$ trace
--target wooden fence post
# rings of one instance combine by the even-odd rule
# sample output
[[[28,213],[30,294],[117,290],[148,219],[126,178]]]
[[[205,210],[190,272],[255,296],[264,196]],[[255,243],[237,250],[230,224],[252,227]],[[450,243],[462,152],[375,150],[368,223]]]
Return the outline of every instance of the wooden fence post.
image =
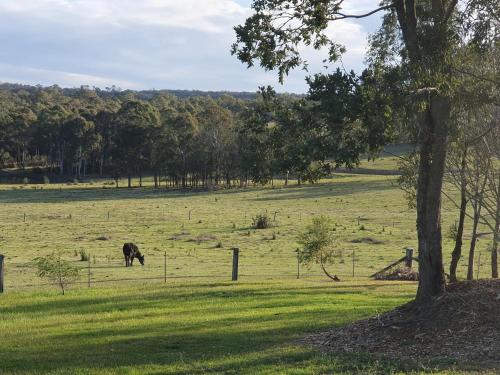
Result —
[[[356,276],[355,275],[355,250],[353,250],[352,255],[352,277]]]
[[[165,250],[164,255],[164,281],[166,284],[167,280],[167,253]]]
[[[0,293],[3,293],[4,291],[4,256],[0,254]]]
[[[296,251],[297,255],[297,279],[301,278],[300,277],[300,251],[298,247]]]
[[[239,248],[233,248],[233,254],[232,273],[232,281],[237,281],[238,279],[238,272],[239,254]]]
[[[89,253],[88,258],[88,288],[92,287],[91,286],[91,257]]]
[[[412,248],[406,248],[406,252],[405,267],[410,268],[412,268],[413,254],[414,249]]]

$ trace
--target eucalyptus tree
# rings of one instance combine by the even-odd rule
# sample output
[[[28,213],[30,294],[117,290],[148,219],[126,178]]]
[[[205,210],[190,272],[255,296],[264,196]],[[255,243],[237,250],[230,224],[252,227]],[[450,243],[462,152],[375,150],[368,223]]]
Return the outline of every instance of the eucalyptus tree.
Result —
[[[500,11],[496,0],[473,0],[460,2],[456,0],[385,0],[378,6],[363,14],[351,14],[344,11],[346,0],[254,0],[252,4],[253,13],[244,24],[235,28],[237,39],[231,51],[243,62],[250,66],[258,62],[265,70],[277,69],[281,81],[290,70],[306,64],[299,51],[304,44],[319,49],[328,49],[325,60],[336,61],[345,49],[325,31],[338,20],[367,17],[380,12],[384,12],[383,25],[371,42],[372,47],[379,57],[374,59],[378,65],[388,61],[402,67],[406,94],[410,108],[417,114],[414,118],[418,134],[419,156],[419,167],[417,193],[417,224],[419,256],[419,285],[416,299],[421,302],[444,291],[445,281],[442,254],[441,221],[441,194],[451,116],[455,74],[454,55],[460,43],[473,43],[484,50],[494,43],[498,36],[498,21]]]
[[[93,151],[96,150],[101,142],[101,135],[95,131],[95,124],[81,116],[75,115],[64,122],[62,126],[62,136],[65,140],[66,146],[65,155],[66,161],[66,165],[73,165],[74,175],[79,178],[86,175],[86,164]]]
[[[115,168],[120,171],[126,171],[128,180],[128,187],[131,188],[131,178],[134,173],[139,173],[142,186],[142,175],[143,169],[150,163],[152,146],[160,126],[160,116],[158,110],[150,104],[146,102],[134,100],[124,102],[114,118],[115,125],[117,129],[116,140],[113,161]]]

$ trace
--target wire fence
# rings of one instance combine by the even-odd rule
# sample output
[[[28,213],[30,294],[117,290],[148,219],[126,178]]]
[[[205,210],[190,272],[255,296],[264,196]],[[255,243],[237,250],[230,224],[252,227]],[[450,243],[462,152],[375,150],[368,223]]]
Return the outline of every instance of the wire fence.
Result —
[[[254,281],[286,279],[327,279],[319,265],[306,266],[300,263],[298,251],[291,252],[289,257],[268,257],[256,262],[253,257],[246,257],[244,252],[240,252],[238,248],[233,248],[232,252],[227,250],[214,250],[210,253],[203,254],[213,259],[213,263],[209,264],[196,255],[183,258],[174,255],[168,256],[166,251],[162,256],[147,257],[145,266],[142,266],[136,261],[133,267],[125,267],[125,262],[116,260],[100,262],[90,256],[87,261],[73,261],[79,270],[79,278],[71,282],[72,287],[85,287],[90,288],[113,283],[161,282],[166,283],[177,280],[212,282],[247,280]],[[17,263],[8,258],[4,258],[3,265],[3,273],[0,269],[4,292],[29,289],[42,289],[52,284],[38,277],[36,265],[32,262]],[[337,259],[335,263],[328,266],[330,273],[336,275],[342,280],[367,278],[373,273],[394,262],[394,258],[385,257],[378,260],[376,266],[367,267],[366,263],[368,255],[366,251],[353,251],[342,259]]]

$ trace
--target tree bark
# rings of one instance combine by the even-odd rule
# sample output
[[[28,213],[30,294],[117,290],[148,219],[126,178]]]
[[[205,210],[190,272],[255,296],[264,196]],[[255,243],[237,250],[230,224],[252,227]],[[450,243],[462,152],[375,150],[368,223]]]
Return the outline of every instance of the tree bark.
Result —
[[[491,258],[492,278],[498,278],[498,246],[500,239],[500,174],[498,174],[497,191],[496,198],[497,202],[496,211],[495,224],[493,236],[493,240]]]
[[[457,278],[456,274],[458,263],[461,257],[461,255],[463,240],[464,223],[466,215],[467,201],[466,183],[465,172],[467,160],[467,148],[465,148],[462,155],[461,164],[460,176],[461,190],[461,198],[460,211],[454,249],[452,253],[452,257],[450,265],[450,282],[456,282]]]
[[[473,226],[470,246],[469,253],[467,280],[473,280],[474,274],[474,266],[475,250],[477,239],[477,231],[480,215],[481,207],[476,205],[480,204],[476,201],[474,211]]]
[[[417,193],[417,217],[419,272],[419,284],[416,299],[418,303],[445,292],[445,280],[442,255],[441,212],[441,193],[445,164],[447,145],[447,126],[450,116],[450,106],[449,99],[438,94],[430,94],[428,103],[429,107],[420,120],[421,124],[420,131],[420,160]]]
[[[333,276],[327,271],[324,265],[323,258],[322,254],[320,257],[320,264],[322,269],[326,276],[330,278],[330,279],[334,281],[338,282],[341,280],[336,276],[338,275],[333,275]]]

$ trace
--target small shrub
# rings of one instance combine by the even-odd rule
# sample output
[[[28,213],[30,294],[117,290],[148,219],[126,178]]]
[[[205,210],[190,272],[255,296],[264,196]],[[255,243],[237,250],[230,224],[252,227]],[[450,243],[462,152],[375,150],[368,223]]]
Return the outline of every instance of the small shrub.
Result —
[[[277,236],[276,233],[273,233],[271,239],[272,240],[276,240]]]
[[[456,221],[455,223],[450,226],[448,230],[447,237],[452,240],[454,241],[457,239],[458,233],[458,225]]]
[[[52,283],[60,288],[63,295],[69,284],[77,279],[79,275],[79,269],[69,262],[63,259],[61,253],[54,253],[54,252],[44,257],[38,257],[34,259],[37,269],[37,275],[41,278],[46,278]]]
[[[46,184],[50,184],[50,180],[48,176],[44,175],[43,178],[43,183]]]
[[[215,246],[215,248],[223,248],[223,245],[221,241],[219,241]]]
[[[90,260],[90,256],[84,249],[80,249],[79,251],[80,261],[88,261]]]
[[[27,185],[29,183],[29,179],[27,177],[23,177],[22,179],[22,183],[23,185]]]
[[[365,226],[363,225],[362,224],[359,228],[359,230],[363,231],[366,230]]]
[[[266,212],[263,214],[258,214],[257,216],[253,217],[253,222],[252,227],[256,229],[264,229],[269,228],[272,226],[271,219]]]

